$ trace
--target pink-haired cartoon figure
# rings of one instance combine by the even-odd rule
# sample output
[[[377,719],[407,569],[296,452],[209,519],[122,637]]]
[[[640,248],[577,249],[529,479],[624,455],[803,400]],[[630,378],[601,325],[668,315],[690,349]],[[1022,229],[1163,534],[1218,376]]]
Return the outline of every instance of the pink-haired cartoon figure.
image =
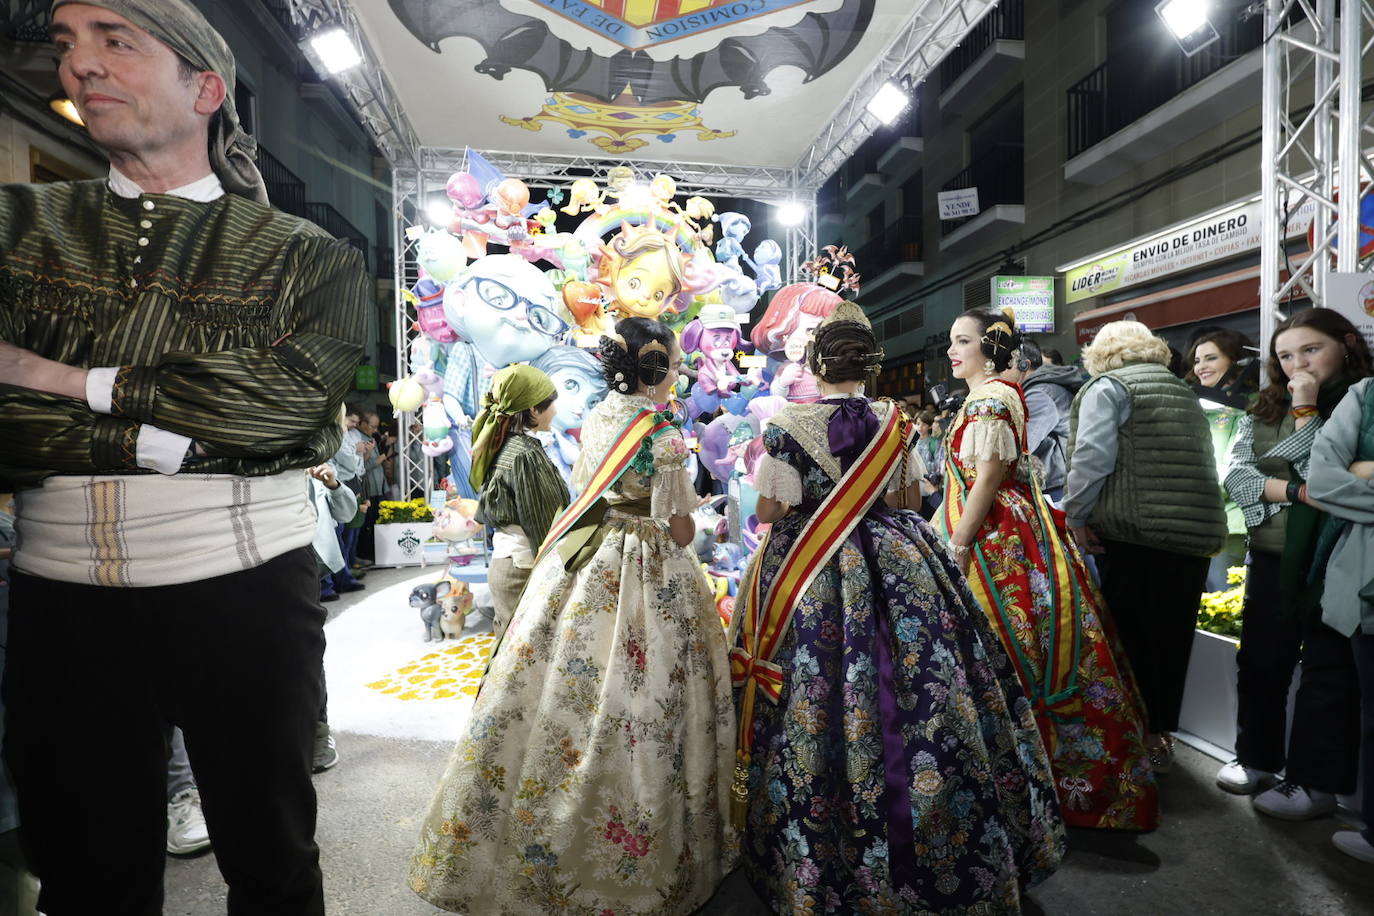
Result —
[[[816,380],[804,362],[805,350],[816,328],[843,300],[840,295],[814,282],[798,282],[783,287],[774,294],[761,320],[751,331],[751,339],[760,352],[767,353],[771,361],[776,361],[770,392],[793,402],[811,403],[820,400]]]

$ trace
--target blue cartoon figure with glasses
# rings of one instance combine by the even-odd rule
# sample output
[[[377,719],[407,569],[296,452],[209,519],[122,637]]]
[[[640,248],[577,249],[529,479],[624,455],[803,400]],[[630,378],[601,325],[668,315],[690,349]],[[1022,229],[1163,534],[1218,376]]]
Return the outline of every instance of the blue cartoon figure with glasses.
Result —
[[[531,361],[566,338],[573,320],[547,275],[518,255],[498,254],[480,258],[446,285],[444,297],[445,318],[460,338],[449,349],[443,390],[457,401],[468,418],[475,416],[494,371],[514,363]]]

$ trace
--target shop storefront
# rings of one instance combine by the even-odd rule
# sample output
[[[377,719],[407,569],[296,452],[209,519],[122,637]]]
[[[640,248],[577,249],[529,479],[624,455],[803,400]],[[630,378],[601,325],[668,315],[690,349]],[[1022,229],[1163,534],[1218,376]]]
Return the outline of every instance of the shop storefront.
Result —
[[[1066,303],[1074,313],[1075,341],[1081,347],[1088,344],[1101,326],[1115,320],[1139,320],[1183,351],[1194,330],[1204,325],[1225,325],[1259,339],[1259,252],[1262,214],[1259,199],[1249,199],[1196,217],[1120,246],[1061,266]],[[1310,209],[1295,211],[1287,226],[1291,260],[1304,257],[1306,232],[1311,222]]]

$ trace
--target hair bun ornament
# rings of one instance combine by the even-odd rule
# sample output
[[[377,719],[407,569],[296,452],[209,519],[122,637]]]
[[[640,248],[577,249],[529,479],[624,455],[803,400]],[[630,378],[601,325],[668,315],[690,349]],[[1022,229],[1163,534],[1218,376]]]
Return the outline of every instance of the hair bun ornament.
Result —
[[[846,322],[859,324],[871,330],[872,324],[856,301],[847,300],[838,304],[832,312],[816,327],[818,329],[837,323]]]

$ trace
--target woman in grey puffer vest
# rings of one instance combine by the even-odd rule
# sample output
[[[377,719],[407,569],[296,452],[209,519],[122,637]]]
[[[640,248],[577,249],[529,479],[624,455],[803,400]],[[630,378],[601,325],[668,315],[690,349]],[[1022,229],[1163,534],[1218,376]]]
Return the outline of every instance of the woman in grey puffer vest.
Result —
[[[1102,589],[1146,705],[1151,759],[1158,773],[1168,773],[1172,763],[1172,731],[1177,729],[1196,618],[1210,557],[1220,551],[1226,538],[1226,522],[1206,419],[1194,393],[1166,368],[1170,358],[1168,346],[1137,321],[1104,324],[1082,358],[1092,378],[1080,391],[1072,405],[1068,472],[1064,503],[1068,523],[1083,550],[1097,555]]]

